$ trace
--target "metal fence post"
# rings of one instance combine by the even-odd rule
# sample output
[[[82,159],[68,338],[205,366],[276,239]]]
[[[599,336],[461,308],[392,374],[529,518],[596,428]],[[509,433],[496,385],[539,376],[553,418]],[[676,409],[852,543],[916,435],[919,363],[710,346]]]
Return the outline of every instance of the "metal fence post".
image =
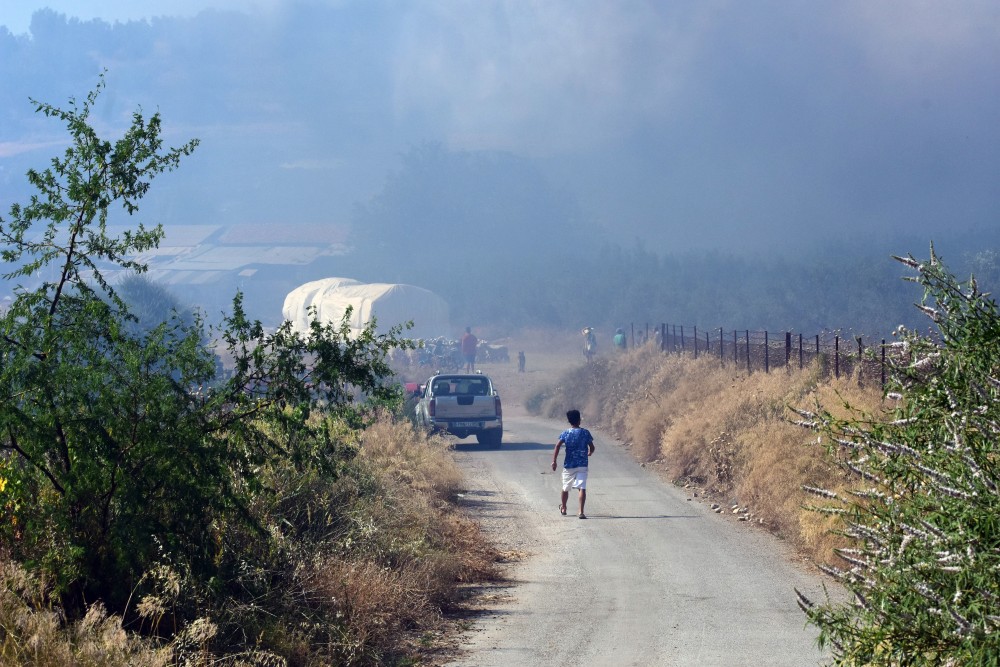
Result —
[[[765,373],[769,373],[769,342],[768,333],[766,329],[764,332],[764,359]]]
[[[881,341],[881,387],[884,392],[886,385],[886,345],[884,337]]]
[[[751,373],[750,352],[750,337],[749,330],[746,330],[746,356],[747,370],[749,375]]]
[[[840,376],[839,361],[839,334],[835,336],[835,376],[838,380]]]

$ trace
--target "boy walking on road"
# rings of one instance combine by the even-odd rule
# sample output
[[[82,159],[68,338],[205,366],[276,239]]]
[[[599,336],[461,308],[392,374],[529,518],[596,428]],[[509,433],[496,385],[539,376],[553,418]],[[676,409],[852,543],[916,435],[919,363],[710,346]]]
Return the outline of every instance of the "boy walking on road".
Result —
[[[595,447],[591,433],[580,426],[581,418],[579,410],[573,409],[567,412],[567,419],[571,427],[561,433],[553,451],[552,471],[556,470],[559,451],[564,444],[566,448],[562,478],[562,485],[561,500],[559,506],[560,513],[566,516],[569,488],[576,488],[579,492],[579,519],[587,519],[584,510],[586,498],[586,485],[588,469],[588,458],[595,452]]]

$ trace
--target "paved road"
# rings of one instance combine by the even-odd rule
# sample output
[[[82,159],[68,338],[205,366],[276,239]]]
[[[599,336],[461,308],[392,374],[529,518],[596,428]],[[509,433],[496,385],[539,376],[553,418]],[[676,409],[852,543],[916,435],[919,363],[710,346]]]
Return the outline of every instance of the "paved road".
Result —
[[[559,473],[550,470],[552,445],[563,423],[528,417],[505,418],[505,442],[500,450],[483,449],[471,440],[458,442],[457,457],[469,476],[470,491],[462,499],[504,547],[527,554],[511,571],[512,585],[503,589],[465,636],[465,654],[450,664],[455,667],[530,666],[735,666],[773,667],[823,664],[824,657],[815,646],[816,633],[796,606],[793,586],[821,600],[822,580],[799,564],[782,544],[761,531],[722,515],[638,465],[617,443],[595,432],[597,450],[591,461],[586,520],[579,520],[574,513],[575,494],[571,494],[568,517],[558,515]]]

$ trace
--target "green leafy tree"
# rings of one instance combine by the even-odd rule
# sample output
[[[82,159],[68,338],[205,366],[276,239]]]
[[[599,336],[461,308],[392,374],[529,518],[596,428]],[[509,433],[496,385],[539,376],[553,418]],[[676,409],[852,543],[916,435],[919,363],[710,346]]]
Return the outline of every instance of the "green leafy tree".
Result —
[[[823,510],[843,514],[843,533],[855,543],[837,552],[843,563],[829,569],[854,595],[854,603],[815,605],[800,594],[800,603],[811,621],[821,629],[820,641],[832,645],[837,665],[986,665],[1000,662],[1000,505],[998,461],[1000,434],[1000,319],[995,302],[979,291],[974,279],[959,284],[934,254],[933,246],[929,261],[895,258],[917,271],[912,279],[925,289],[920,308],[933,322],[938,333],[932,338],[901,329],[893,351],[893,383],[889,397],[899,403],[891,420],[876,420],[863,415],[840,421],[825,411],[802,413],[808,418],[803,423],[826,434],[841,465],[858,484],[846,498],[825,489],[806,489],[832,500]]]
[[[146,268],[132,258],[159,243],[163,229],[139,227],[116,238],[106,229],[110,209],[120,206],[133,215],[155,176],[172,169],[197,146],[196,140],[168,150],[162,146],[160,116],[135,113],[123,137],[113,142],[99,138],[88,120],[103,83],[103,79],[81,104],[72,99],[67,110],[36,102],[37,111],[64,122],[71,138],[69,148],[44,171],[30,171],[27,177],[37,191],[27,206],[12,205],[8,220],[0,219],[3,259],[14,267],[7,279],[26,281],[35,274],[55,276],[32,288],[17,286],[12,304],[0,320],[0,530],[6,551],[33,570],[46,576],[70,612],[82,610],[86,602],[101,598],[111,610],[122,610],[146,571],[158,563],[169,563],[208,585],[234,566],[217,531],[221,519],[253,524],[248,508],[256,494],[264,492],[258,471],[274,460],[332,475],[349,452],[322,419],[311,418],[318,408],[352,426],[363,426],[374,408],[399,401],[385,358],[390,347],[406,345],[395,328],[388,335],[375,335],[373,322],[360,336],[350,337],[346,321],[339,326],[314,324],[307,333],[297,333],[288,324],[271,333],[245,315],[239,293],[220,331],[213,335],[199,318],[172,317],[156,324],[139,321],[105,276],[109,268],[142,273]],[[232,372],[219,377],[216,351],[230,360]],[[205,340],[219,340],[219,350],[208,349]]]

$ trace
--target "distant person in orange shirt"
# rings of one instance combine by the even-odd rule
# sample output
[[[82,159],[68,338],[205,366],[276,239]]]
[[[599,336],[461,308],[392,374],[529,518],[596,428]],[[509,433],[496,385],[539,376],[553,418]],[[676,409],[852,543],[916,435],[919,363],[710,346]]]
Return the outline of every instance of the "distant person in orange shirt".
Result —
[[[461,352],[466,362],[466,372],[472,373],[475,372],[475,363],[478,343],[478,339],[471,331],[471,327],[467,326],[464,334],[461,339]]]

